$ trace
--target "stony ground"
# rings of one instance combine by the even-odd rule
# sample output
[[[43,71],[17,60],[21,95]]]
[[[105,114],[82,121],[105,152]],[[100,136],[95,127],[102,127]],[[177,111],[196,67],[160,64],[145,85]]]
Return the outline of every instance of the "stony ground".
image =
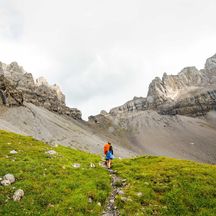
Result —
[[[117,174],[117,171],[111,169],[109,170],[108,168],[109,174],[110,172],[111,182],[111,192],[108,198],[107,199],[106,205],[105,209],[102,214],[104,216],[119,216],[120,214],[120,213],[115,203],[116,203],[116,197],[117,195],[122,193],[122,190],[123,188],[126,184],[126,179],[124,179],[120,178]]]

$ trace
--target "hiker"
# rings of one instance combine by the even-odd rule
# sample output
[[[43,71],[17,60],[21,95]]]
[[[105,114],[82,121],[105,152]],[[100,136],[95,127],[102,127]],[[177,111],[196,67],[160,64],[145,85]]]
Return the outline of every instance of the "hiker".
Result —
[[[110,142],[108,142],[108,143],[104,145],[104,153],[106,157],[105,158],[106,161],[105,164],[108,168],[108,170],[111,166],[111,164],[113,157],[113,149]]]
[[[111,143],[109,142],[105,144],[104,147],[105,161],[106,159],[105,164],[107,167],[107,162],[106,155],[108,152],[111,145]]]
[[[110,169],[112,164],[112,160],[114,157],[113,153],[113,149],[111,145],[110,146],[109,150],[106,155],[107,165],[108,169]]]

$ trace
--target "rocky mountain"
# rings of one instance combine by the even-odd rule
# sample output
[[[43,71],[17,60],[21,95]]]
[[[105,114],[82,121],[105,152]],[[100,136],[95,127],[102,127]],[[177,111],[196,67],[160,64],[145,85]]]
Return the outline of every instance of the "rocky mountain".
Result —
[[[214,111],[216,108],[216,55],[206,60],[205,68],[201,70],[191,67],[184,68],[178,75],[170,75],[164,74],[162,78],[155,78],[149,86],[147,97],[135,97],[123,105],[112,109],[109,112],[103,111],[98,115],[89,117],[89,121],[86,122],[81,119],[81,112],[76,109],[68,108],[65,104],[65,96],[57,85],[50,86],[44,78],[40,78],[34,81],[32,75],[26,72],[16,62],[9,65],[0,63],[0,102],[6,106],[0,106],[0,129],[8,130],[18,133],[32,136],[40,140],[43,140],[52,145],[60,144],[94,153],[103,153],[103,144],[109,140],[113,143],[115,155],[121,157],[128,157],[145,154],[158,155],[164,155],[177,158],[194,160],[211,163],[216,163],[216,112]]]
[[[111,115],[117,115],[121,113],[134,112],[142,110],[154,110],[161,114],[178,115],[176,114],[191,116],[203,116],[211,110],[216,110],[216,54],[206,60],[205,69],[199,70],[195,67],[188,67],[184,68],[181,72],[176,75],[167,75],[165,72],[162,78],[157,77],[153,80],[149,86],[149,90],[146,98],[137,97],[121,106],[111,109],[110,112]]]
[[[31,73],[27,73],[24,69],[15,62],[8,65],[0,62],[0,92],[1,98],[0,102],[9,106],[17,106],[24,105],[24,102],[29,103],[35,104],[36,106],[40,106],[45,108],[53,112],[64,115],[70,116],[75,119],[81,119],[81,113],[78,109],[70,108],[65,105],[65,96],[57,85],[49,85],[45,78],[41,77],[34,81],[33,77]]]
[[[213,110],[216,110],[216,55],[206,60],[205,68],[201,70],[191,67],[184,68],[181,72],[176,75],[168,75],[165,73],[162,78],[156,77],[149,86],[147,97],[135,97],[131,100],[120,106],[112,109],[108,112],[103,111],[98,115],[89,117],[89,124],[103,131],[108,131],[118,137],[125,137],[118,142],[122,142],[138,153],[147,153],[155,155],[165,155],[173,157],[212,162],[216,163],[216,145],[215,141],[216,137],[216,112]]]

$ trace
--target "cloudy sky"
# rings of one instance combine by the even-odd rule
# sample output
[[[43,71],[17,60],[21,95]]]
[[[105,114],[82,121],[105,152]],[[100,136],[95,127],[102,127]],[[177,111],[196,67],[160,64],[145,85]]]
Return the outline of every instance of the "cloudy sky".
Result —
[[[150,81],[156,76],[161,76],[165,71],[169,74],[176,74],[185,66],[195,66],[202,69],[206,59],[216,53],[216,15],[215,11],[216,5],[216,0],[103,0],[4,0],[0,0],[0,61],[7,63],[17,61],[27,71],[33,73],[34,77],[43,76],[47,78],[51,84],[55,83],[59,84],[66,95],[66,101],[69,106],[80,108],[85,119],[90,115],[99,113],[103,109],[108,110],[113,107],[120,105],[136,96],[146,96]]]

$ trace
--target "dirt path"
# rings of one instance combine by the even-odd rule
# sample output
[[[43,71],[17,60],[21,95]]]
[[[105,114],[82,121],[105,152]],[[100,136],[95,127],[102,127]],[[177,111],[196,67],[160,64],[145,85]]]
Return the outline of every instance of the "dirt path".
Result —
[[[105,210],[103,211],[102,216],[119,216],[120,214],[115,204],[116,195],[123,193],[122,190],[122,189],[126,184],[126,180],[121,178],[117,176],[117,172],[113,170],[108,170],[110,174],[112,179],[111,186],[112,187],[111,192],[106,204]]]

